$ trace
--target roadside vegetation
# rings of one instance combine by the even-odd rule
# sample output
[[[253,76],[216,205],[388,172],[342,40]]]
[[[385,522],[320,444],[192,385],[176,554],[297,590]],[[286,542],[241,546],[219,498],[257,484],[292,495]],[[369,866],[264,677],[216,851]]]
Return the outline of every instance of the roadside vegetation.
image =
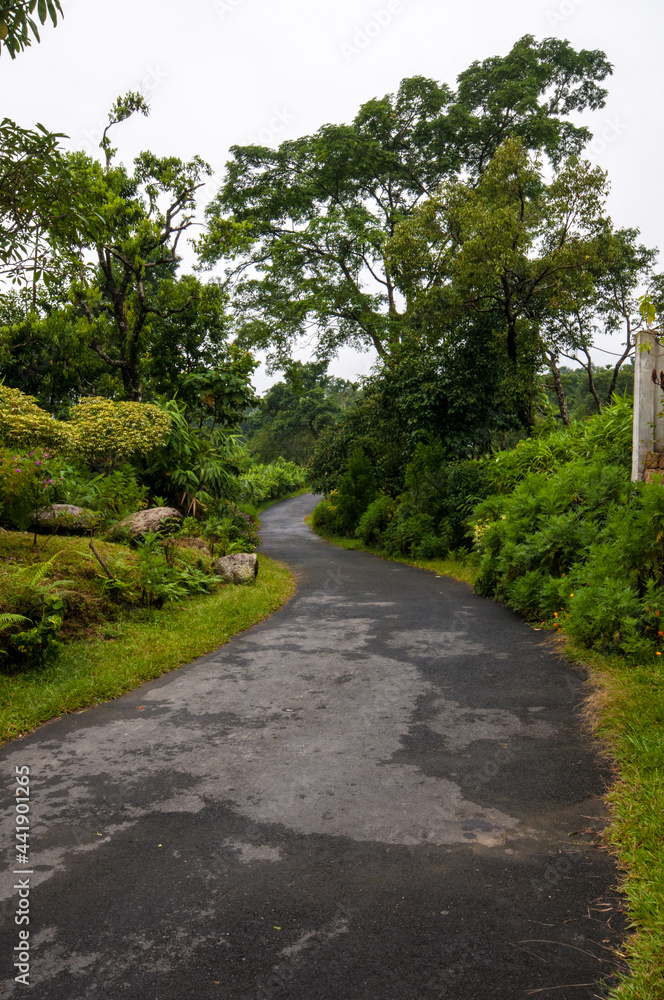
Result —
[[[119,614],[104,622],[87,626],[85,637],[77,637],[63,646],[58,656],[13,673],[0,672],[0,743],[18,736],[55,717],[115,698],[222,645],[234,635],[252,626],[283,605],[295,591],[293,577],[287,568],[261,555],[256,583],[246,586],[223,585],[210,594],[191,597],[185,602],[171,602],[157,613]],[[112,559],[112,546],[104,546],[104,554]]]

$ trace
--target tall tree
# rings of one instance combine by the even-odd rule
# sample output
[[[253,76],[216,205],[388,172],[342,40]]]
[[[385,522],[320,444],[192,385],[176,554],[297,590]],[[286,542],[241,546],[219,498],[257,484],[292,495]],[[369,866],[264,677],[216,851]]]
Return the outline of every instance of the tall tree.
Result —
[[[15,284],[28,280],[34,292],[41,277],[49,280],[59,274],[76,272],[80,266],[77,248],[80,226],[85,225],[91,233],[101,221],[96,215],[76,170],[60,146],[63,135],[49,132],[40,124],[33,130],[23,128],[6,117],[0,124],[0,277]]]
[[[561,394],[563,386],[556,371],[560,354],[580,365],[585,371],[588,383],[588,389],[599,411],[605,403],[610,403],[617,386],[622,366],[635,351],[636,336],[644,321],[639,309],[639,291],[645,289],[654,294],[658,280],[653,271],[658,252],[638,243],[639,231],[633,228],[619,230],[606,236],[598,253],[599,265],[596,269],[596,281],[587,296],[579,295],[566,309],[562,308],[554,312],[545,323],[544,336],[548,343],[558,345],[547,351],[547,362],[552,372],[562,417],[565,423],[566,402]],[[590,349],[598,335],[610,337],[621,333],[624,347],[612,366],[612,374],[607,384],[604,376],[601,380],[603,389],[597,383],[595,366],[592,361]]]
[[[40,279],[48,281],[61,274],[76,271],[80,263],[76,254],[77,234],[83,220],[90,230],[97,221],[60,144],[63,134],[50,132],[39,122],[34,129],[26,129],[7,117],[0,121],[0,277],[4,282],[9,278],[14,286],[29,280],[34,301]],[[59,0],[0,0],[0,54],[5,49],[13,58],[30,44],[33,36],[39,42],[39,30],[36,17],[43,26],[49,16],[54,25],[62,11]]]
[[[342,344],[374,348],[383,359],[397,352],[407,326],[403,305],[385,256],[385,243],[423,200],[433,195],[443,181],[463,173],[478,179],[507,135],[518,135],[527,149],[543,149],[554,162],[581,150],[591,133],[569,122],[570,113],[603,105],[606,92],[600,85],[612,68],[599,51],[576,51],[565,41],[524,36],[507,55],[475,63],[459,77],[457,90],[420,76],[404,80],[397,93],[364,103],[351,125],[326,125],[313,135],[284,143],[276,150],[257,146],[233,147],[225,182],[208,210],[209,231],[199,243],[202,264],[211,265],[224,257],[231,258],[229,276],[234,286],[238,331],[244,341],[286,358],[298,337],[315,327],[320,357],[331,356]]]
[[[147,114],[149,109],[142,95],[131,92],[115,101],[100,145],[105,153],[105,165],[77,153],[73,159],[103,221],[102,230],[83,231],[82,246],[92,251],[96,267],[94,278],[80,281],[73,289],[74,300],[88,323],[90,346],[111,370],[121,378],[125,399],[140,401],[142,397],[141,359],[151,323],[155,321],[166,323],[189,309],[192,301],[185,283],[175,283],[174,277],[179,261],[179,243],[193,222],[196,192],[212,169],[198,156],[187,162],[174,157],[158,157],[147,151],[135,158],[132,173],[114,161],[116,150],[110,146],[109,129],[135,113]]]
[[[493,324],[507,362],[505,388],[526,428],[533,424],[533,392],[545,345],[541,331],[548,317],[572,310],[579,299],[590,299],[601,267],[600,252],[607,239],[609,223],[603,212],[607,181],[604,172],[572,157],[546,184],[540,163],[531,157],[516,137],[504,141],[477,183],[449,181],[398,228],[386,247],[388,263],[407,302],[406,315],[412,328],[424,342],[455,336],[459,320],[470,312],[483,316]]]

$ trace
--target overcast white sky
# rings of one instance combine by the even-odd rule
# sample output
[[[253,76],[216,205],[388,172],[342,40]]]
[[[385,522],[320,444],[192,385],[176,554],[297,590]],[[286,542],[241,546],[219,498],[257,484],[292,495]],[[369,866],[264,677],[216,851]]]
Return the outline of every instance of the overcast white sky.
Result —
[[[62,0],[65,19],[56,29],[45,28],[41,43],[11,61],[4,53],[0,63],[1,113],[28,127],[39,121],[54,131],[68,133],[68,145],[94,154],[109,106],[120,93],[140,88],[150,97],[151,116],[127,122],[116,131],[115,142],[125,163],[142,149],[188,158],[197,152],[221,173],[231,144],[255,141],[270,145],[314,131],[324,123],[350,121],[363,101],[395,90],[403,77],[422,75],[453,84],[458,73],[475,60],[506,53],[517,39],[528,32],[539,39],[552,35],[568,39],[577,48],[602,48],[615,67],[606,108],[587,117],[596,138],[587,155],[608,171],[612,183],[610,210],[616,225],[640,227],[644,243],[660,247],[664,230],[664,202],[660,187],[664,82],[661,69],[664,7],[659,0],[472,0],[461,3],[421,0],[133,0]],[[330,370],[349,379],[369,371],[373,357],[347,351]],[[256,382],[261,392],[270,382],[260,372]],[[595,353],[597,363],[609,361],[611,356]]]

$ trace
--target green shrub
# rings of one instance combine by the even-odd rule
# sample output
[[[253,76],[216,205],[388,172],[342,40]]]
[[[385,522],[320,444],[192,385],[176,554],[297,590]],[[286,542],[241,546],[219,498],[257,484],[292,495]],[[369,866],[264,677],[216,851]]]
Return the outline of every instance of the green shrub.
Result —
[[[34,398],[17,390],[0,384],[0,446],[22,450],[32,449],[36,447],[62,451],[66,451],[71,447],[73,438],[70,425],[56,420],[48,413],[39,407]]]
[[[11,650],[8,661],[20,666],[29,666],[36,663],[43,664],[55,658],[63,646],[58,638],[66,609],[65,600],[51,594],[44,599],[41,617],[32,627],[9,636]]]
[[[215,512],[218,517],[229,519],[230,523],[229,541],[235,545],[233,551],[242,552],[254,552],[261,544],[258,520],[255,514],[229,501],[219,501],[214,508]]]
[[[156,405],[131,402],[116,402],[100,397],[86,397],[73,407],[70,421],[58,421],[38,406],[34,398],[0,384],[0,444],[10,448],[23,449],[38,447],[49,449],[53,453],[75,456],[89,463],[104,463],[113,467],[121,462],[149,456],[163,448],[171,433],[172,416]]]
[[[258,522],[255,514],[243,509],[233,502],[224,499],[211,502],[206,509],[208,515],[203,519],[188,517],[183,519],[178,534],[182,537],[192,537],[204,539],[208,542],[211,553],[222,555],[232,552],[254,552],[260,544],[260,538]]]
[[[579,459],[601,460],[608,465],[614,465],[629,471],[631,456],[633,411],[631,399],[614,398],[614,404],[605,408],[601,414],[585,422],[573,423],[570,427],[535,436],[518,443],[514,449],[497,453],[488,466],[493,493],[509,493],[524,478],[534,472],[540,472],[547,476],[556,472],[563,464]]]
[[[103,476],[95,482],[95,489],[96,495],[93,502],[90,506],[101,513],[106,517],[119,520],[135,512],[143,509],[147,506],[148,490],[147,486],[139,484],[135,470],[128,466],[123,467]]]
[[[389,525],[383,535],[382,542],[386,552],[391,555],[402,556],[410,555],[423,559],[445,557],[449,548],[449,540],[447,536],[441,538],[436,533],[434,520],[431,514],[414,513],[407,503],[403,503],[397,510],[396,516]]]
[[[575,564],[585,559],[612,511],[622,503],[631,489],[628,474],[619,468],[580,461],[565,464],[554,476],[536,472],[523,479],[509,496],[489,499],[476,507],[473,520],[476,526],[477,546],[482,555],[477,585],[481,593],[492,593],[526,615],[539,606],[520,578],[533,571],[557,578],[569,573]]]
[[[539,440],[516,449],[518,458],[499,457],[501,491],[476,506],[473,517],[475,544],[481,558],[476,586],[479,592],[503,601],[530,619],[557,620],[578,643],[605,651],[620,651],[632,658],[661,652],[664,630],[658,627],[660,610],[664,607],[664,490],[660,485],[630,482],[627,450],[629,406],[620,401],[582,426],[553,434],[554,448]],[[526,454],[535,471],[527,471]]]
[[[54,568],[54,564],[60,553],[56,553],[51,559],[32,566],[15,569],[13,578],[3,594],[3,603],[12,610],[0,616],[4,623],[2,641],[1,657],[3,668],[28,667],[36,663],[43,664],[56,656],[61,647],[58,637],[66,610],[65,598],[70,581],[49,579]],[[27,622],[29,626],[18,630],[19,623]],[[13,626],[13,632],[4,631]]]
[[[27,453],[15,453],[6,450],[0,452],[0,519],[9,526],[17,530],[26,531],[35,525],[37,513],[54,501],[59,481],[56,473],[51,467],[51,456],[40,449]]]
[[[386,495],[381,495],[372,502],[360,519],[355,535],[367,545],[379,545],[383,534],[394,517],[397,505],[393,499]]]
[[[182,600],[187,594],[206,593],[213,589],[220,581],[218,577],[198,566],[188,558],[186,551],[175,549],[171,540],[164,541],[157,533],[149,532],[136,544],[138,558],[137,583],[141,596],[141,601],[151,611],[153,607],[160,608],[167,601]]]
[[[90,463],[101,463],[113,467],[131,460],[148,457],[157,453],[166,445],[172,430],[172,416],[156,405],[133,402],[116,402],[100,397],[86,397],[73,407],[71,423],[72,442],[71,449],[75,455]]]
[[[261,504],[276,499],[304,488],[306,484],[306,471],[300,466],[293,462],[288,462],[281,459],[266,465],[255,465],[240,477],[238,483],[238,496],[241,503]]]
[[[57,466],[60,480],[57,490],[58,499],[99,512],[103,520],[107,522],[121,519],[147,506],[148,498],[148,487],[139,483],[136,471],[133,467],[126,465],[109,473],[93,474],[83,466],[63,465]]]
[[[486,463],[478,460],[466,460],[451,462],[445,459],[446,449],[443,444],[437,442],[417,445],[413,458],[405,470],[406,491],[403,498],[414,512],[431,515],[436,526],[433,536],[443,540],[448,548],[470,548],[467,521],[478,501],[487,497],[491,491],[491,480]],[[440,544],[433,546],[439,552]]]
[[[373,467],[362,449],[356,449],[351,456],[346,470],[340,478],[339,485],[335,498],[339,530],[344,534],[353,535],[362,515],[367,509],[377,494],[377,478]]]
[[[438,533],[428,532],[421,537],[412,548],[411,553],[416,559],[428,560],[433,559],[444,559],[448,554],[450,549],[449,538],[449,534],[445,532],[444,525],[438,528]]]
[[[312,517],[312,525],[317,529],[330,534],[338,534],[342,530],[340,524],[337,505],[334,494],[330,499],[321,501],[314,509]]]
[[[412,459],[406,467],[404,477],[406,489],[396,500],[384,494],[372,502],[361,516],[356,533],[366,544],[383,546],[388,554],[426,559],[444,558],[450,549],[471,548],[466,521],[477,501],[489,493],[490,482],[485,463],[473,460],[450,462],[446,460],[447,447],[439,442],[417,445]],[[350,464],[334,502],[342,509],[338,519],[343,527],[347,524],[344,502],[344,483],[354,475]],[[360,462],[360,452],[352,459],[354,470],[366,469],[366,461]],[[368,486],[373,487],[374,478],[367,477]]]

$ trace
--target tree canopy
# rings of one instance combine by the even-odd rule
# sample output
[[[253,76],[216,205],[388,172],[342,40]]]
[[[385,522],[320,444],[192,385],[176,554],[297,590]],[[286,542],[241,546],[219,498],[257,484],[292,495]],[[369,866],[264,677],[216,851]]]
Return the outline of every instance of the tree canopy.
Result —
[[[366,102],[350,125],[324,125],[316,134],[280,144],[276,150],[258,146],[234,146],[223,186],[207,210],[209,230],[199,244],[202,262],[208,265],[227,258],[238,333],[245,343],[272,351],[277,358],[287,358],[297,337],[315,329],[319,357],[332,356],[342,344],[374,349],[385,359],[399,347],[407,324],[401,300],[385,255],[386,242],[422,201],[433,196],[443,181],[463,175],[477,181],[507,136],[519,136],[525,149],[542,150],[555,163],[582,150],[590,131],[569,121],[571,113],[602,106],[607,92],[600,86],[612,69],[601,51],[576,51],[565,41],[524,36],[507,55],[474,63],[459,77],[456,89],[421,76],[404,79],[397,93]]]
[[[526,427],[532,424],[531,399],[534,378],[542,362],[543,324],[547,318],[570,312],[583,297],[589,297],[595,285],[595,275],[603,269],[602,255],[610,239],[610,223],[604,212],[607,179],[603,171],[573,157],[546,184],[540,163],[527,152],[515,136],[501,146],[476,184],[466,181],[448,181],[399,226],[385,248],[388,264],[407,303],[405,316],[415,335],[423,341],[436,343],[456,336],[459,322],[471,314],[485,315],[500,338],[507,363],[507,388]]]
[[[0,297],[0,374],[9,384],[38,397],[41,405],[63,416],[81,396],[94,395],[130,400],[179,397],[200,427],[236,425],[254,397],[248,381],[255,364],[245,351],[228,348],[227,295],[215,279],[205,284],[192,274],[178,275],[180,242],[193,222],[196,192],[210,168],[197,156],[187,163],[175,157],[158,157],[147,151],[137,156],[131,170],[118,163],[110,139],[111,129],[134,114],[148,114],[149,108],[141,94],[131,92],[114,102],[101,140],[102,162],[80,153],[58,156],[51,176],[72,183],[86,211],[75,214],[66,242],[73,266],[50,274],[33,269],[31,287],[25,285],[25,274],[12,293]],[[16,238],[39,237],[43,220],[39,214],[32,223],[23,211],[16,211]],[[23,167],[23,187],[33,196],[50,172],[36,159],[29,165],[38,181]],[[53,227],[43,230],[43,247],[53,253]],[[46,189],[40,203],[49,201]],[[212,402],[202,405],[199,395]]]

